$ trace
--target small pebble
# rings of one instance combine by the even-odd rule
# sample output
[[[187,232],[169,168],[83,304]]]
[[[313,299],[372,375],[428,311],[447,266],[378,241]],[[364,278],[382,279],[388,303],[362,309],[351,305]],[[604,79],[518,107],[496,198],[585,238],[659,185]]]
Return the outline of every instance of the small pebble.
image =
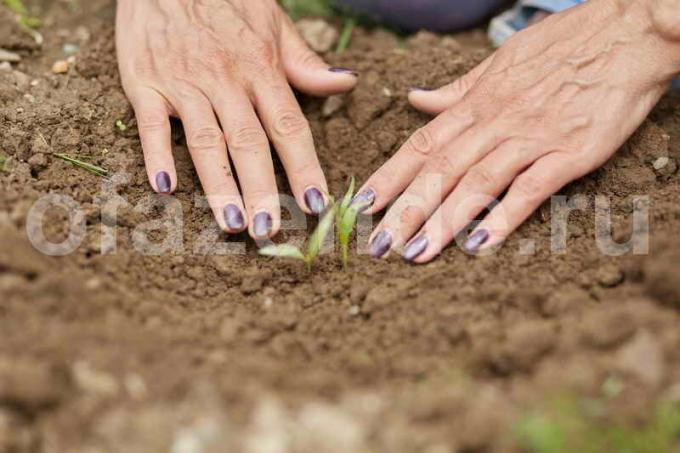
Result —
[[[344,97],[341,95],[334,95],[327,98],[322,107],[322,114],[324,117],[328,117],[332,115],[341,109],[344,105]]]
[[[352,305],[349,310],[349,314],[352,316],[355,316],[359,314],[360,312],[360,307],[357,305]]]
[[[54,63],[52,67],[52,72],[56,74],[60,74],[67,73],[69,69],[69,65],[67,61],[63,60],[59,60]]]
[[[14,63],[18,62],[22,59],[20,55],[13,52],[8,51],[4,49],[0,48],[0,62],[7,62]]]
[[[68,43],[63,45],[63,52],[67,55],[73,55],[79,52],[79,46],[76,44]]]
[[[322,19],[302,19],[296,23],[296,27],[305,41],[309,46],[313,50],[320,53],[328,52],[337,41],[339,37],[338,31],[332,26]]]
[[[666,156],[662,156],[664,157],[660,157],[654,161],[653,166],[656,171],[660,170],[667,166],[670,160],[670,158]]]

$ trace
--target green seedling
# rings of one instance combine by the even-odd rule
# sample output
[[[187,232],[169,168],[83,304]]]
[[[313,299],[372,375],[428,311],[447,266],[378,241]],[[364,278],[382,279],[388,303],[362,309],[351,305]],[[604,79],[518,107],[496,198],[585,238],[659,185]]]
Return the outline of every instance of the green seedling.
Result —
[[[128,127],[121,119],[117,120],[115,124],[116,128],[120,130],[122,132],[126,131],[128,128]]]
[[[348,48],[352,38],[354,29],[356,26],[356,20],[352,17],[345,19],[343,29],[340,36],[336,49],[336,53],[342,53]]]
[[[355,178],[351,177],[349,187],[340,204],[336,216],[336,226],[338,233],[338,240],[340,247],[343,266],[346,270],[349,260],[349,243],[350,237],[356,225],[357,220],[359,213],[367,206],[362,204],[354,205],[351,204],[354,196],[355,184]]]
[[[8,157],[3,155],[0,155],[0,171],[5,171],[6,163],[8,159]]]
[[[42,21],[38,18],[30,16],[27,8],[24,4],[22,0],[3,0],[8,9],[14,13],[17,17],[17,22],[35,39],[38,44],[42,43],[43,39],[41,34],[35,30],[42,25]]]
[[[98,176],[105,177],[109,175],[109,171],[103,168],[83,161],[68,155],[64,154],[53,154],[58,158],[70,163],[91,173]]]
[[[322,246],[333,226],[333,222],[338,208],[337,204],[331,201],[331,206],[321,219],[316,228],[308,240],[306,253],[303,253],[301,249],[295,246],[288,244],[274,245],[266,246],[259,250],[259,254],[266,256],[297,259],[304,262],[310,270],[318,256]]]

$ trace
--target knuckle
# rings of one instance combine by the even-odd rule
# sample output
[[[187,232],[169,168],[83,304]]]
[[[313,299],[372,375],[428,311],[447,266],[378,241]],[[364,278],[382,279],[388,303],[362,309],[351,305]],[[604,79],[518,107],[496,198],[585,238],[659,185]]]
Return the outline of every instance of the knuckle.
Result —
[[[217,127],[209,126],[202,127],[190,133],[187,139],[187,143],[190,149],[197,151],[214,149],[220,147],[224,139],[221,131]]]
[[[284,110],[277,114],[274,121],[274,131],[279,137],[286,138],[300,137],[307,134],[309,127],[307,121],[301,113],[293,110]]]
[[[413,205],[409,205],[401,211],[399,218],[401,224],[409,226],[420,225],[425,221],[425,213],[423,208],[419,206]]]
[[[162,131],[166,129],[168,125],[168,115],[164,113],[158,112],[151,112],[147,113],[137,114],[137,126],[140,133],[150,133],[155,132]]]
[[[416,131],[407,142],[406,146],[409,151],[418,155],[425,156],[429,156],[435,152],[435,143],[431,133],[427,127],[423,127]]]
[[[488,189],[497,185],[497,180],[492,172],[486,165],[478,164],[470,168],[464,179],[467,187],[475,189]]]
[[[260,149],[268,145],[268,140],[262,129],[256,126],[244,126],[237,129],[231,134],[228,137],[228,145],[231,151],[243,151]]]
[[[530,200],[539,200],[543,198],[545,194],[547,185],[545,178],[536,176],[528,173],[519,176],[515,181],[514,187],[518,194],[525,199]]]

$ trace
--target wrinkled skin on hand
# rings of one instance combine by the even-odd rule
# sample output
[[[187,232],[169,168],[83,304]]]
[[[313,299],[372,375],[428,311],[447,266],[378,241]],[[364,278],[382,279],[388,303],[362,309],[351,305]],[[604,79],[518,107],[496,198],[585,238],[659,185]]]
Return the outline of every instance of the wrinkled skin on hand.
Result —
[[[225,231],[236,232],[249,228],[252,237],[264,238],[274,235],[280,226],[280,208],[269,143],[273,144],[283,163],[297,202],[304,211],[315,214],[324,209],[327,185],[316,155],[310,129],[296,101],[291,86],[309,94],[323,96],[347,91],[356,84],[356,74],[341,68],[331,68],[306,46],[289,19],[274,0],[119,0],[116,26],[118,59],[124,89],[135,110],[149,181],[158,193],[171,193],[177,186],[177,178],[172,156],[169,117],[177,117],[182,121],[192,159],[216,219]],[[239,178],[241,193],[234,179],[228,156],[232,161]]]
[[[367,213],[379,211],[396,199],[371,237],[371,253],[377,257],[404,246],[403,257],[418,263],[430,261],[477,217],[483,209],[505,193],[502,199],[480,223],[463,246],[468,252],[477,252],[498,245],[547,199],[566,184],[592,171],[608,160],[642,122],[669,86],[674,74],[680,72],[680,53],[677,42],[671,42],[659,33],[647,9],[648,1],[592,0],[580,6],[550,17],[516,35],[472,72],[451,84],[435,91],[415,90],[410,93],[410,102],[419,110],[438,115],[433,121],[415,133],[396,154],[367,181],[362,191],[375,201]]]

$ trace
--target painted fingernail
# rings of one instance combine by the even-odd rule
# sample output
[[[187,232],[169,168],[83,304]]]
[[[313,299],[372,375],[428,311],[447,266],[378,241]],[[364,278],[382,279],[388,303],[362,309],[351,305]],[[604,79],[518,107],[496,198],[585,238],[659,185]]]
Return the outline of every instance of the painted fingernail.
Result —
[[[167,172],[163,171],[157,173],[156,178],[156,182],[158,193],[163,194],[170,194],[171,190],[171,181],[170,176]]]
[[[372,206],[374,202],[376,197],[375,193],[372,189],[368,188],[363,190],[354,197],[351,203],[353,207],[361,206],[361,210],[362,212],[366,210]]]
[[[481,229],[476,231],[471,235],[465,243],[463,247],[466,252],[470,253],[474,253],[478,251],[481,246],[485,244],[488,240],[490,236],[489,230]]]
[[[268,236],[273,226],[272,218],[270,214],[266,212],[261,212],[255,215],[253,225],[253,231],[256,237],[263,238]]]
[[[327,70],[333,73],[346,74],[348,74],[356,77],[359,76],[357,72],[348,68],[340,67],[332,67]]]
[[[373,258],[379,258],[383,256],[388,252],[391,247],[392,243],[392,235],[387,231],[382,231],[377,235],[371,243],[370,249],[370,253]]]
[[[245,224],[243,215],[241,210],[234,204],[230,204],[225,206],[223,211],[225,222],[228,228],[232,230],[240,230],[244,228]]]
[[[424,235],[420,235],[406,246],[403,253],[403,258],[408,261],[412,261],[420,255],[425,251],[429,243],[428,238]]]
[[[321,192],[316,188],[310,188],[305,191],[304,198],[305,202],[310,211],[315,214],[319,214],[323,212],[325,208],[325,201],[323,196]]]

